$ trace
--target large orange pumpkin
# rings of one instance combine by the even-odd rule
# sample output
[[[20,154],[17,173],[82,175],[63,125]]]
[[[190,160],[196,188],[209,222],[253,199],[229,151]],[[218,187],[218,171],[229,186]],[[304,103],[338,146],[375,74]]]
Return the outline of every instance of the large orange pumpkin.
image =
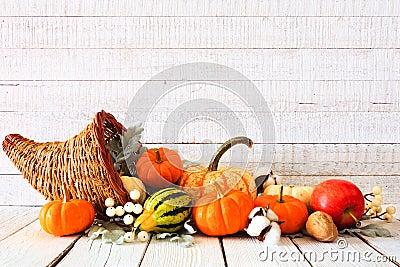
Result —
[[[251,196],[253,200],[256,198],[257,190],[254,178],[247,170],[237,167],[228,167],[218,168],[219,161],[222,156],[228,149],[237,144],[244,144],[251,148],[253,143],[248,137],[235,137],[224,143],[217,151],[212,158],[208,167],[198,166],[189,168],[184,171],[182,176],[178,183],[181,188],[195,200],[199,199],[200,197],[213,191],[215,186],[211,186],[212,181],[216,181],[225,188],[229,188],[241,191]]]
[[[222,236],[235,233],[245,228],[248,223],[248,216],[254,206],[253,199],[247,194],[237,190],[231,190],[223,196],[222,190],[216,182],[217,187],[217,191],[212,192],[202,197],[196,202],[192,212],[194,221],[199,230],[205,234],[211,236]]]
[[[170,186],[170,183],[176,183],[181,176],[183,171],[183,164],[180,157],[178,153],[172,150],[165,148],[153,148],[142,154],[139,158],[136,165],[136,170],[139,177],[143,182],[146,185],[154,189],[159,189]]]
[[[308,216],[308,212],[306,204],[300,200],[294,197],[287,195],[283,195],[283,187],[281,187],[279,195],[264,195],[259,197],[254,201],[254,205],[266,208],[268,205],[271,210],[275,212],[281,222],[280,227],[283,234],[290,234],[295,233],[299,231],[305,226]]]
[[[55,200],[45,204],[40,211],[39,216],[39,220],[42,228],[48,233],[57,236],[62,236],[74,234],[82,231],[88,228],[93,223],[95,216],[95,211],[91,203],[85,200],[77,199],[69,200],[68,193],[64,193],[64,200]]]

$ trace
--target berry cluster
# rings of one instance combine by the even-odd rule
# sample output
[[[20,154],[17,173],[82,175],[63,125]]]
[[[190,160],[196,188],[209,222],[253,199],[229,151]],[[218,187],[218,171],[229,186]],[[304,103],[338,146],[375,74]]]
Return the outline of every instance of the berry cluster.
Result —
[[[126,232],[124,236],[124,241],[128,243],[134,242],[136,240],[140,241],[145,242],[149,239],[149,234],[145,231],[136,232],[132,225],[137,217],[143,212],[143,206],[138,202],[142,194],[136,189],[130,192],[130,197],[132,200],[132,202],[128,202],[123,206],[120,205],[115,207],[115,200],[111,198],[107,198],[105,201],[105,205],[107,208],[105,212],[108,217],[110,217],[110,221],[119,224],[123,223],[125,226],[129,226],[131,229],[131,231]]]
[[[383,210],[381,206],[381,204],[383,200],[383,198],[381,194],[382,192],[382,188],[378,186],[374,186],[372,190],[372,193],[366,194],[364,197],[367,202],[366,207],[365,205],[364,215],[368,215],[372,219],[377,218],[383,220],[387,222],[392,222],[393,218],[393,216],[396,212],[396,208],[393,206],[388,206],[385,211],[386,212],[382,212]]]

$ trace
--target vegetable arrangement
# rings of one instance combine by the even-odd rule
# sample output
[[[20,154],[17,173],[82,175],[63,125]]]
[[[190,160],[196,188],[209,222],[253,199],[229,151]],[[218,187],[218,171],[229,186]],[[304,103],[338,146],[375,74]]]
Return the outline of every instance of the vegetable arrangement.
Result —
[[[267,245],[278,245],[281,234],[294,234],[303,232],[322,242],[332,242],[338,237],[338,229],[360,225],[360,220],[366,218],[392,221],[396,210],[391,206],[382,211],[382,188],[375,186],[370,194],[360,197],[359,189],[351,182],[336,180],[327,180],[315,187],[287,185],[280,185],[283,179],[275,174],[267,176],[272,178],[265,181],[258,189],[260,193],[257,197],[256,178],[248,170],[234,166],[217,167],[221,158],[231,147],[242,144],[252,148],[253,141],[246,137],[236,137],[229,140],[220,147],[211,159],[208,167],[195,166],[184,169],[181,158],[176,151],[163,147],[149,149],[142,145],[140,139],[143,128],[138,124],[108,142],[107,147],[113,161],[114,167],[129,198],[126,202],[109,196],[104,202],[105,211],[96,215],[103,221],[95,220],[95,210],[90,202],[79,199],[69,199],[68,188],[62,188],[64,200],[55,200],[44,205],[39,214],[40,224],[45,231],[56,236],[70,235],[81,232],[89,228],[89,236],[94,239],[102,236],[103,241],[117,243],[148,242],[152,233],[157,233],[156,238],[169,238],[185,247],[192,245],[194,241],[190,235],[198,231],[210,236],[223,236],[243,231]],[[360,206],[365,208],[361,219]],[[349,201],[340,206],[344,199]],[[343,197],[339,202],[338,196]],[[353,192],[349,196],[346,192]]]

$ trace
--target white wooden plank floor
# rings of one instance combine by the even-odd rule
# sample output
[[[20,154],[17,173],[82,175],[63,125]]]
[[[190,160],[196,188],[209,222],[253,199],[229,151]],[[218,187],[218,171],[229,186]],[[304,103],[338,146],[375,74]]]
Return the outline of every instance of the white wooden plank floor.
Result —
[[[308,237],[298,238],[282,237],[279,247],[263,250],[262,244],[254,238],[250,238],[243,233],[221,238],[208,237],[200,234],[195,235],[195,245],[190,248],[180,248],[177,243],[152,238],[148,243],[135,243],[119,245],[102,244],[100,240],[91,240],[85,235],[74,235],[66,237],[54,237],[46,233],[41,228],[37,216],[40,207],[0,206],[0,266],[166,266],[264,266],[269,263],[275,266],[330,266],[334,265],[349,266],[400,266],[400,252],[398,248],[400,244],[400,222],[396,221],[390,224],[383,223],[396,235],[391,238],[368,238],[356,235],[347,235],[339,237],[336,242],[330,243],[317,242]]]

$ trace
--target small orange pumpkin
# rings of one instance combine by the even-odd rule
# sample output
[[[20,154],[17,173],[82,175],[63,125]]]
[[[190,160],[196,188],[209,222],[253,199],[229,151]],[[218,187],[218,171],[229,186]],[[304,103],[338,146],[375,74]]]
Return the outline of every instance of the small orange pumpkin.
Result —
[[[226,151],[236,144],[244,144],[251,148],[253,143],[248,137],[235,137],[224,143],[217,151],[211,160],[208,168],[201,166],[191,167],[185,170],[178,184],[181,188],[195,200],[199,199],[202,196],[214,191],[214,187],[210,185],[213,181],[217,181],[225,187],[241,191],[251,196],[253,200],[256,198],[257,190],[254,178],[248,171],[242,168],[232,166],[228,167],[218,168],[219,160]]]
[[[205,234],[211,236],[222,236],[235,233],[245,228],[248,223],[248,216],[254,206],[253,199],[247,194],[237,190],[230,190],[227,194],[223,195],[222,190],[219,185],[215,183],[217,190],[204,196],[197,201],[192,212],[194,221],[199,230]]]
[[[39,216],[40,226],[48,233],[57,236],[62,236],[74,234],[82,231],[88,228],[93,223],[95,216],[95,211],[91,203],[85,200],[75,199],[70,200],[67,191],[64,189],[64,200],[55,200],[45,204],[40,211]]]
[[[294,197],[287,195],[283,195],[283,185],[280,189],[279,195],[264,195],[257,198],[254,202],[254,206],[265,207],[269,206],[271,210],[275,212],[281,222],[280,226],[281,230],[283,234],[290,234],[295,233],[299,231],[305,226],[308,216],[308,212],[306,204],[300,200]]]
[[[183,164],[180,157],[178,153],[172,150],[165,148],[152,148],[147,151],[140,156],[137,162],[136,167],[137,174],[144,184],[154,189],[160,189],[165,187],[170,186],[170,183],[176,183],[181,176],[183,171]]]
[[[300,200],[304,203],[305,203],[310,214],[312,210],[310,206],[310,200],[314,187],[306,186],[301,186],[289,185],[287,186],[283,186],[283,195],[288,195],[296,198]],[[278,195],[280,190],[280,185],[270,185],[264,189],[263,195]]]

